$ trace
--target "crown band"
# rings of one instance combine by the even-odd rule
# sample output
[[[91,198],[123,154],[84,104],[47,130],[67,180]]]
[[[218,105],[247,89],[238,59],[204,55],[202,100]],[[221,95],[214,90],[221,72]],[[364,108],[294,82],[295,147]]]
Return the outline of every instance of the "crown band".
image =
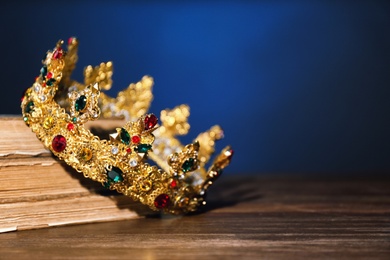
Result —
[[[161,125],[158,124],[158,118],[153,114],[146,114],[153,97],[151,93],[153,78],[144,76],[141,81],[120,92],[116,98],[111,98],[100,91],[111,88],[112,63],[108,62],[94,68],[89,66],[84,70],[85,84],[69,79],[77,61],[78,39],[69,38],[67,51],[62,49],[63,42],[59,41],[54,49],[47,52],[39,75],[32,86],[26,90],[21,104],[23,119],[44,145],[57,157],[65,162],[86,177],[101,183],[107,188],[117,191],[148,206],[153,210],[160,210],[167,213],[178,214],[196,211],[198,207],[205,204],[204,196],[207,190],[230,162],[234,152],[227,146],[215,159],[207,171],[205,167],[214,151],[214,142],[223,137],[222,129],[217,125],[198,136],[193,143],[183,146],[176,137],[187,133],[189,129],[187,119],[189,115],[189,107],[185,105],[161,112]],[[105,117],[122,117],[129,120],[124,126],[116,129],[116,133],[111,134],[109,140],[102,140],[93,134],[82,125],[88,121],[98,119],[101,114]],[[158,165],[152,165],[146,161],[150,159]]]

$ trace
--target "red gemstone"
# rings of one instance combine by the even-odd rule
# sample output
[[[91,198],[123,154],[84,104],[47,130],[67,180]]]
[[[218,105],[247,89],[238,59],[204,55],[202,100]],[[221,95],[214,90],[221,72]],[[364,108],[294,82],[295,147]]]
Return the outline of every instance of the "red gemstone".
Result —
[[[62,57],[63,53],[62,48],[58,47],[54,52],[52,57],[55,59],[60,59]]]
[[[136,135],[132,137],[132,143],[136,144],[140,142],[140,137]]]
[[[70,131],[74,130],[74,126],[75,127],[73,123],[68,123],[67,125],[67,129]]]
[[[149,114],[151,115],[146,116],[144,121],[145,125],[145,130],[147,130],[151,129],[157,124],[158,120],[158,118],[153,114]]]
[[[21,102],[25,99],[27,90],[29,89],[27,87],[23,92],[21,99]]]
[[[127,148],[126,151],[127,153],[131,153],[131,148]]]
[[[159,195],[155,198],[154,203],[155,207],[159,209],[165,208],[169,205],[170,201],[170,199],[168,195],[166,194],[161,194]]]
[[[50,72],[48,72],[46,76],[47,79],[49,79],[53,77],[53,74]]]
[[[54,137],[52,141],[52,146],[53,150],[57,152],[61,152],[65,150],[66,146],[66,139],[65,137],[61,135],[58,135]]]
[[[177,187],[177,181],[176,180],[172,180],[172,182],[170,184],[170,188],[173,189]]]
[[[75,38],[76,37],[70,37],[68,40],[68,45],[71,45],[72,43]]]

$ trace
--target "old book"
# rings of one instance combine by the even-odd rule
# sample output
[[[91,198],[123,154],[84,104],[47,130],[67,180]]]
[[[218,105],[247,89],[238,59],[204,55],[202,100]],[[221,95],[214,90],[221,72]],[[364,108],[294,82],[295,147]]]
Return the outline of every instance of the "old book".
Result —
[[[25,124],[21,117],[1,116],[0,121],[0,232],[48,227],[61,225],[111,221],[137,218],[148,213],[147,209],[141,204],[133,201],[129,198],[106,189],[99,183],[84,178],[83,175],[52,156],[51,152],[45,149],[42,144]],[[117,120],[100,120],[95,122],[89,122],[87,126],[97,132],[104,132],[124,123]]]

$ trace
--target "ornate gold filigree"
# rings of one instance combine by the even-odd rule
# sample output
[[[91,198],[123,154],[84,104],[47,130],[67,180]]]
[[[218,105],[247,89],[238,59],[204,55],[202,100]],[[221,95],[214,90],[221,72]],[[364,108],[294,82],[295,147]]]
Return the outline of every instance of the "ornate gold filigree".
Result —
[[[69,39],[67,52],[62,49],[63,42],[59,41],[53,50],[48,51],[39,76],[31,87],[27,89],[21,105],[24,120],[46,147],[52,151],[55,156],[64,161],[86,177],[99,182],[109,189],[115,190],[143,203],[153,209],[175,214],[191,212],[205,204],[204,193],[230,162],[233,151],[227,146],[216,158],[207,171],[205,167],[214,152],[215,141],[223,137],[223,131],[218,125],[199,135],[192,144],[182,145],[177,137],[188,133],[190,127],[187,121],[189,114],[189,107],[185,105],[161,112],[161,126],[158,125],[158,118],[153,114],[146,114],[153,97],[152,93],[153,79],[148,76],[143,77],[140,82],[130,85],[113,99],[100,91],[111,89],[113,68],[112,62],[102,63],[97,67],[87,66],[84,72],[86,82],[80,83],[70,78],[78,58],[77,54],[78,40],[73,37]],[[87,121],[98,119],[101,115],[105,117],[124,118],[129,121],[122,127],[117,128],[115,133],[111,134],[108,140],[102,140],[83,126]],[[148,159],[154,161],[157,165],[148,164]]]

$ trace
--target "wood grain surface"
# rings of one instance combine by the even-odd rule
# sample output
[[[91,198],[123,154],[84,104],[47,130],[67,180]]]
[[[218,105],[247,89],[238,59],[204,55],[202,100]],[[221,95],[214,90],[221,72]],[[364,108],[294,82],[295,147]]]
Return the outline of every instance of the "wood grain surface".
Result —
[[[44,229],[22,231],[0,234],[0,259],[390,259],[390,179],[388,175],[376,176],[366,174],[365,177],[350,176],[313,177],[309,176],[222,176],[208,196],[208,204],[202,213],[181,217],[153,216],[137,219],[104,223],[77,225]]]

